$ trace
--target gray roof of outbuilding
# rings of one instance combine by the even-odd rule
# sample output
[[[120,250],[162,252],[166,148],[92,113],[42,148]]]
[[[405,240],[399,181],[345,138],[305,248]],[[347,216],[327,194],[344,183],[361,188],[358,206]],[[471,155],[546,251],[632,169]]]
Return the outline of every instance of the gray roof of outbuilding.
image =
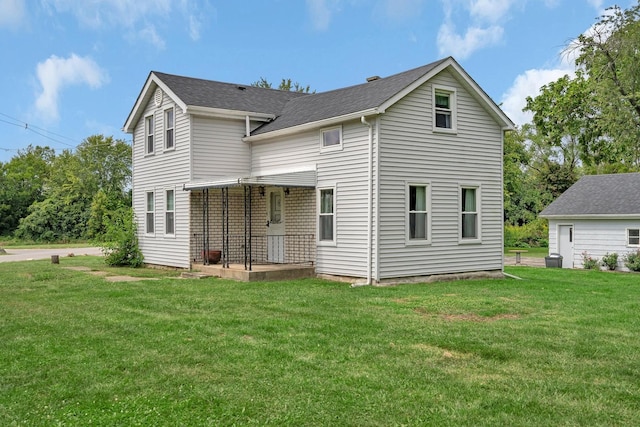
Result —
[[[153,71],[153,73],[165,84],[170,88],[173,93],[187,105],[192,106],[262,113],[278,115],[289,100],[310,95],[302,93],[262,88],[248,85],[234,84],[168,74]]]
[[[340,116],[378,107],[449,58],[445,58],[438,61],[407,71],[387,77],[381,78],[358,85],[296,98],[289,101],[276,119],[260,127],[251,134],[255,135]]]
[[[572,186],[540,213],[540,217],[567,216],[604,215],[608,216],[640,214],[640,177],[640,173],[627,173],[623,174],[591,175],[582,177]]]

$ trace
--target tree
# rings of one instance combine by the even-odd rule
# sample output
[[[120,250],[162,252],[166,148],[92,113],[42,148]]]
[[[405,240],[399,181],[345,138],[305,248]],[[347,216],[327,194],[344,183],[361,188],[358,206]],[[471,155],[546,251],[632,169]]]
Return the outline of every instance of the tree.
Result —
[[[25,217],[28,213],[29,206],[35,202],[44,200],[45,184],[49,177],[55,154],[52,148],[29,145],[26,149],[22,150],[7,163],[0,163],[0,235],[7,235],[13,232],[17,227],[21,218]]]
[[[299,92],[304,93],[315,93],[315,90],[311,91],[310,85],[304,86],[297,82],[292,82],[292,79],[288,78],[288,79],[283,78],[278,86],[278,90]],[[263,77],[259,77],[261,78],[257,81],[251,83],[251,86],[258,87],[273,89],[273,84]]]
[[[107,212],[131,205],[130,187],[131,179],[131,148],[126,142],[101,135],[95,135],[86,139],[79,145],[74,153],[69,150],[65,150],[55,158],[46,187],[45,198],[32,204],[29,210],[29,215],[22,219],[16,233],[19,238],[43,241],[72,240],[76,239],[97,238],[104,232],[103,219],[108,216]]]
[[[599,133],[605,137],[589,148],[598,154],[600,162],[624,164],[623,170],[638,170],[640,166],[640,78],[640,56],[637,51],[640,44],[640,3],[626,10],[615,6],[608,9],[591,31],[580,36],[570,47],[579,53],[576,60],[576,65],[583,68],[588,75],[589,85],[592,92],[594,106],[598,112],[596,120]]]

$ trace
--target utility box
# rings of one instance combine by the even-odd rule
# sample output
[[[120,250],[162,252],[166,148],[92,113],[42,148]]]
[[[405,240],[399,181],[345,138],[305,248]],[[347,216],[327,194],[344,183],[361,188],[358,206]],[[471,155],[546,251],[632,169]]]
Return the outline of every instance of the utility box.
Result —
[[[556,253],[551,253],[550,255],[545,257],[545,266],[548,268],[562,268],[563,261],[563,257],[560,254]]]

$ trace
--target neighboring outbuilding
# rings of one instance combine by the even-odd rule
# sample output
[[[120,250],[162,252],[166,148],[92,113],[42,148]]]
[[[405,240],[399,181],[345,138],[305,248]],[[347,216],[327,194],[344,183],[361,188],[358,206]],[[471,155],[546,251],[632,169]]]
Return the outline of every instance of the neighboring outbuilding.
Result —
[[[558,253],[563,256],[563,268],[582,268],[584,255],[598,259],[607,254],[615,253],[619,254],[618,269],[627,270],[623,262],[624,255],[637,251],[640,247],[640,173],[626,173],[622,174],[593,175],[583,176],[538,215],[549,220],[549,253]]]
[[[310,265],[318,275],[358,278],[369,283],[410,280],[435,275],[480,272],[500,274],[503,267],[503,201],[502,166],[504,133],[514,127],[512,122],[453,58],[449,57],[424,66],[384,78],[370,77],[366,83],[312,95],[150,72],[123,129],[133,135],[133,204],[138,224],[139,245],[147,263],[185,268],[208,262],[211,251],[219,252],[224,268],[239,264],[249,271],[257,264]]]

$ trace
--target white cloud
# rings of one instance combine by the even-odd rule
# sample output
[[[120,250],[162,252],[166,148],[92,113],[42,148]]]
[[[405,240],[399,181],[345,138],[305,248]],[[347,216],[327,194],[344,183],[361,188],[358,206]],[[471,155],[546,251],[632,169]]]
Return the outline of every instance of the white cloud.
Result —
[[[396,22],[402,22],[421,14],[421,12],[424,0],[381,0],[375,7],[374,13],[386,19]]]
[[[85,84],[93,88],[98,88],[108,81],[107,73],[100,68],[92,59],[71,54],[69,58],[61,58],[53,55],[43,62],[37,64],[36,74],[43,91],[37,96],[35,104],[36,110],[45,120],[50,121],[57,120],[59,116],[58,107],[60,93],[64,87],[68,86]]]
[[[91,1],[81,0],[42,0],[44,5],[52,12],[67,12],[73,14],[80,24],[87,28],[123,28],[130,31],[128,38],[132,38],[131,33],[140,35],[142,34],[154,36],[147,39],[150,43],[163,49],[165,43],[153,24],[167,24],[167,26],[175,26],[178,21],[175,17],[182,18],[182,24],[193,41],[199,39],[203,24],[202,15],[198,13],[202,8],[210,9],[209,3],[203,3],[193,0],[174,1],[170,0],[95,0]],[[138,27],[145,27],[141,32]]]
[[[321,31],[327,30],[329,26],[331,19],[332,13],[326,0],[306,0],[308,10],[314,29]]]
[[[154,25],[149,25],[139,31],[138,34],[138,38],[149,43],[156,47],[159,50],[163,50],[166,45],[164,39],[158,35]]]
[[[483,47],[498,43],[502,38],[504,30],[499,26],[491,26],[487,28],[469,27],[463,36],[457,33],[454,26],[450,23],[445,23],[440,26],[437,38],[437,42],[440,55],[451,55],[459,59],[463,59],[468,57],[475,51]]]
[[[22,23],[25,18],[26,13],[25,9],[25,0],[0,0],[0,28],[6,27],[11,28],[16,28]]]
[[[501,21],[508,12],[513,3],[513,0],[473,0],[470,5],[470,12],[471,16],[480,20],[493,23]]]

